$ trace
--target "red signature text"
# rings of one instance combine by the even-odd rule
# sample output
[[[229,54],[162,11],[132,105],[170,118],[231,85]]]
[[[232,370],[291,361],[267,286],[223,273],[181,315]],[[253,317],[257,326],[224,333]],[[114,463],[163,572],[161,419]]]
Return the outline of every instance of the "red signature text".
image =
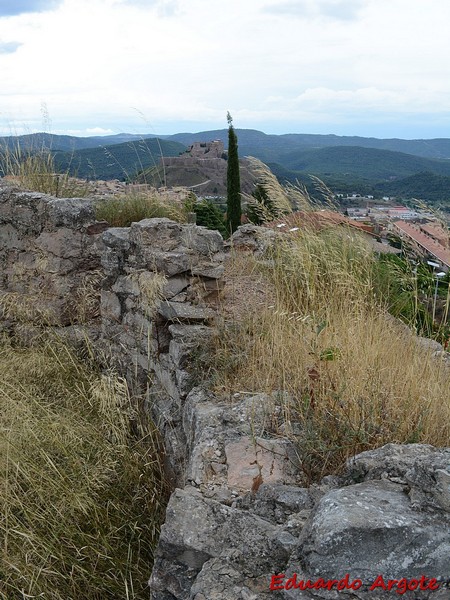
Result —
[[[327,579],[319,578],[315,580],[307,579],[298,579],[297,573],[293,573],[289,578],[283,572],[282,574],[271,575],[270,590],[290,590],[325,589],[330,590],[334,589],[339,591],[346,590],[358,590],[363,584],[362,579],[350,579],[350,575],[346,574],[342,579]],[[439,589],[439,584],[435,578],[429,578],[423,575],[419,578],[414,578],[386,579],[381,575],[378,575],[368,589],[372,591],[381,589],[385,591],[391,591],[396,593],[402,595],[408,591],[420,590],[421,591],[434,591]]]

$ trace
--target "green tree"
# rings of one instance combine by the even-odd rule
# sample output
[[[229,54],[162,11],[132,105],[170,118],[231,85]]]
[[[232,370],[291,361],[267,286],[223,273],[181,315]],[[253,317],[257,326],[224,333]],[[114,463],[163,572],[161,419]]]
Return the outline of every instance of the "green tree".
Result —
[[[218,230],[224,238],[227,237],[227,231],[224,219],[224,216],[220,210],[215,204],[208,200],[203,200],[193,205],[193,211],[196,215],[196,225],[204,226],[212,230]]]
[[[185,211],[196,213],[196,224],[212,230],[218,230],[224,238],[227,237],[227,232],[224,215],[216,204],[206,199],[199,201],[194,193],[190,192],[184,203]]]
[[[279,216],[273,201],[262,184],[257,184],[251,198],[249,198],[247,206],[247,217],[249,221],[257,225],[261,225],[262,223],[274,220]]]
[[[240,174],[239,167],[238,147],[237,138],[232,122],[232,118],[229,112],[227,113],[228,129],[228,154],[227,177],[227,228],[229,233],[233,233],[241,223],[241,214],[242,216],[241,201]]]

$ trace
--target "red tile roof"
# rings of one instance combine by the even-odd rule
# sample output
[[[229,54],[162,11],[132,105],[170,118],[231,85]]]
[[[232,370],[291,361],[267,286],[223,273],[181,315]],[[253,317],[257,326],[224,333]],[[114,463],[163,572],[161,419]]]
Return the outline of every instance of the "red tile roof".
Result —
[[[441,244],[422,231],[421,227],[416,225],[399,220],[399,221],[394,222],[394,226],[402,233],[406,235],[442,263],[448,267],[450,267],[450,251]]]

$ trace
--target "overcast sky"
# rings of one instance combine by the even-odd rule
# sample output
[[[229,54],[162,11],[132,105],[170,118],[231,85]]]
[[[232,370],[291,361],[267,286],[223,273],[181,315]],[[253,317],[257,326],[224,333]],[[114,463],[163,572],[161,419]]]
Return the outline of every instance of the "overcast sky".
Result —
[[[227,127],[226,114],[230,110],[237,128],[254,128],[270,133],[327,133],[381,137],[450,137],[450,0],[0,0],[0,134],[42,131],[86,135],[126,132],[155,135]]]

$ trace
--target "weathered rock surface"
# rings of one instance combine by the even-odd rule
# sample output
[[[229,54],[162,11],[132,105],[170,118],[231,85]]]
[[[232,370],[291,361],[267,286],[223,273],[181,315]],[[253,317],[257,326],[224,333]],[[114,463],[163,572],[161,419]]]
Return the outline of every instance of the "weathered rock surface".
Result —
[[[382,478],[404,484],[407,488],[412,505],[417,506],[424,510],[438,509],[450,513],[450,449],[441,450],[428,445],[402,445],[388,444],[381,449],[365,452],[347,462],[348,476],[351,480],[358,481]]]
[[[248,250],[257,255],[262,255],[274,242],[274,240],[278,237],[276,232],[270,229],[251,224],[247,224],[239,227],[233,235],[230,240],[231,245],[236,249],[243,250]]]
[[[0,289],[3,293],[5,305],[9,303],[8,316],[24,320],[25,315],[36,324],[55,325],[69,325],[76,322],[81,318],[86,319],[99,313],[99,297],[95,298],[94,287],[99,288],[99,275],[103,245],[100,235],[96,231],[95,209],[92,201],[85,199],[57,199],[38,193],[23,192],[7,187],[0,189]]]
[[[450,519],[443,513],[431,514],[414,508],[402,485],[383,480],[366,482],[330,491],[321,499],[302,532],[296,549],[292,554],[286,573],[290,577],[295,571],[300,579],[341,579],[349,572],[351,580],[361,579],[363,586],[352,597],[371,597],[368,589],[381,573],[385,579],[414,578],[419,579],[424,574],[442,581],[450,569]],[[314,590],[315,597],[333,598],[337,593],[325,590]],[[286,598],[296,598],[296,591],[285,591]],[[375,597],[384,598],[381,587]],[[423,591],[421,597],[429,597]],[[386,592],[386,598],[392,594]]]
[[[436,578],[436,590],[403,590],[402,596],[410,600],[433,599],[441,600],[450,596],[446,584],[450,567],[450,516],[445,510],[430,505],[426,497],[423,503],[411,502],[409,485],[399,479],[419,465],[426,478],[441,467],[448,467],[448,451],[421,445],[400,446],[389,445],[377,450],[358,455],[350,464],[358,464],[365,472],[366,481],[344,485],[343,479],[338,487],[320,486],[307,489],[291,485],[262,484],[256,492],[239,493],[229,507],[229,498],[210,500],[201,484],[197,490],[189,486],[172,497],[161,539],[154,572],[150,583],[154,599],[262,598],[268,596],[276,598],[328,599],[349,598],[386,600],[407,581]],[[348,574],[350,582],[361,579],[360,589],[326,590],[280,589],[280,581],[285,582],[295,574],[298,581],[341,580]],[[270,590],[271,577],[277,573],[283,574],[282,580],[278,579],[274,591]],[[383,590],[390,580],[398,580],[391,591]],[[390,470],[396,482],[385,477]],[[212,412],[212,419],[217,421],[217,412]],[[168,590],[172,596],[163,596]]]
[[[160,551],[155,564],[150,585],[156,591],[168,591],[176,597],[190,597],[181,593],[189,593],[189,589],[183,592],[182,586],[188,582],[193,583],[207,561],[214,558],[220,558],[222,566],[228,565],[221,576],[223,586],[230,573],[243,579],[248,578],[258,580],[271,570],[282,568],[288,556],[286,550],[278,538],[278,529],[269,522],[251,513],[228,507],[214,500],[205,498],[199,491],[189,489],[177,490],[172,494],[167,510],[166,523],[162,529],[159,547]],[[169,556],[176,569],[168,573],[164,555]],[[196,585],[196,589],[201,593],[208,590],[202,590],[201,580],[206,576],[204,571]],[[215,577],[220,578],[216,570]]]

